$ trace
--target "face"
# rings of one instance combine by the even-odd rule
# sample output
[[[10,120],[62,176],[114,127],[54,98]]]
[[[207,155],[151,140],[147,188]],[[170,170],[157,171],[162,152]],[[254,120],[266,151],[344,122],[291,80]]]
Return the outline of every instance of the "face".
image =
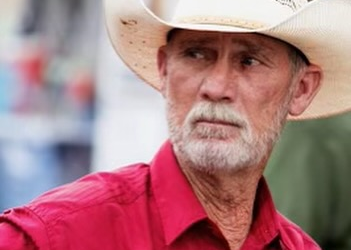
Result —
[[[178,30],[174,35],[170,43],[166,46],[160,49],[158,56],[158,64],[163,87],[162,91],[167,101],[167,116],[171,140],[174,146],[177,156],[191,162],[193,166],[209,171],[213,171],[217,169],[232,170],[253,166],[261,161],[270,151],[280,131],[289,110],[295,84],[287,45],[277,40],[257,34],[239,34]]]

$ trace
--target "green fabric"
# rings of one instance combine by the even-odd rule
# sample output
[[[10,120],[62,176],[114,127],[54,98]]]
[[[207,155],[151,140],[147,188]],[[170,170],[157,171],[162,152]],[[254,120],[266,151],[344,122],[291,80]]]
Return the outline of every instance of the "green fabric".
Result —
[[[309,234],[326,250],[351,250],[351,113],[332,118],[299,122],[289,122],[285,128],[281,138],[274,150],[266,169],[265,174],[278,210],[283,214],[301,227]]]

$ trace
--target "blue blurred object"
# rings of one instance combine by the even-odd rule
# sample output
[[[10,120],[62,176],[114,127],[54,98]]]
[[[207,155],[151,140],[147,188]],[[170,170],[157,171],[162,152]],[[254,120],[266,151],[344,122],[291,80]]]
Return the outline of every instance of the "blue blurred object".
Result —
[[[0,209],[3,210],[7,208],[21,205],[29,201],[45,191],[58,185],[60,181],[60,169],[58,165],[58,161],[57,156],[53,147],[44,143],[25,141],[14,141],[3,142],[0,146],[0,187],[1,191],[0,202]]]
[[[6,113],[11,111],[13,104],[16,98],[16,90],[17,86],[16,73],[14,69],[11,64],[4,62],[0,62],[0,114],[2,113]]]

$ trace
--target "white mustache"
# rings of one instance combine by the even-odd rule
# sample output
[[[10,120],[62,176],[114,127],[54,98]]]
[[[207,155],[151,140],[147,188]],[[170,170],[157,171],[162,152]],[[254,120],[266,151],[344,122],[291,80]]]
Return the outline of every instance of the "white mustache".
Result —
[[[230,124],[234,126],[245,128],[248,126],[248,122],[246,118],[236,111],[233,108],[226,104],[220,103],[202,102],[197,104],[192,108],[187,117],[188,123],[193,124],[201,120],[208,121],[226,123]]]

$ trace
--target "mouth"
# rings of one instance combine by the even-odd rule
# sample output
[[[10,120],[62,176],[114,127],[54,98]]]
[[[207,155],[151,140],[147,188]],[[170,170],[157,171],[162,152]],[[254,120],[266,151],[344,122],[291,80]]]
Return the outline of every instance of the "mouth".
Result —
[[[197,119],[194,124],[201,124],[209,126],[223,126],[241,128],[242,126],[241,124],[237,123],[235,123],[228,121],[216,119]]]

